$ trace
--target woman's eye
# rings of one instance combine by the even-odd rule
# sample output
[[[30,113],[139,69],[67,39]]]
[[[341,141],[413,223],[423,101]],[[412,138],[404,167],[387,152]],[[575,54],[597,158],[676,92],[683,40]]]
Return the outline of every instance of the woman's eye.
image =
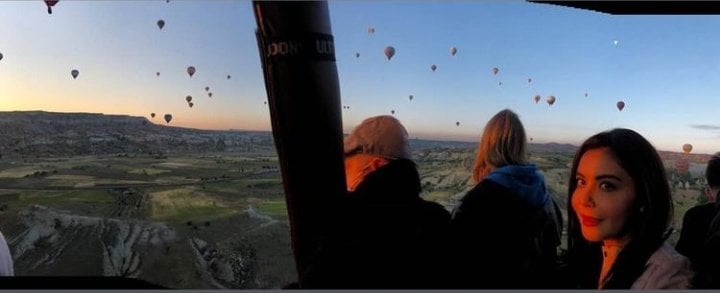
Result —
[[[580,178],[576,178],[576,185],[579,186],[584,186],[586,184],[585,180]]]
[[[606,191],[611,191],[615,190],[616,187],[612,184],[607,182],[601,182],[599,186],[601,190]]]

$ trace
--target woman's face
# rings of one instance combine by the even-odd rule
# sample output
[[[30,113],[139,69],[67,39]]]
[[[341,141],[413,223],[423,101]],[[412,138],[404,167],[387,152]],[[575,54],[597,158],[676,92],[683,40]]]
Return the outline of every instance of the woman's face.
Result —
[[[607,240],[620,240],[625,235],[621,235],[630,216],[635,198],[635,183],[628,173],[621,167],[609,148],[599,148],[586,151],[581,158],[577,169],[576,180],[577,185],[572,195],[571,204],[580,223],[582,233],[585,239],[592,242],[597,242]]]

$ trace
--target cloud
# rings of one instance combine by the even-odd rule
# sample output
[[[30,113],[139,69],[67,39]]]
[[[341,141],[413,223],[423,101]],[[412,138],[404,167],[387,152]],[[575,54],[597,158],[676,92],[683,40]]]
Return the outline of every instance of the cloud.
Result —
[[[720,125],[709,125],[702,124],[698,125],[690,125],[691,129],[692,128],[703,130],[720,130]]]

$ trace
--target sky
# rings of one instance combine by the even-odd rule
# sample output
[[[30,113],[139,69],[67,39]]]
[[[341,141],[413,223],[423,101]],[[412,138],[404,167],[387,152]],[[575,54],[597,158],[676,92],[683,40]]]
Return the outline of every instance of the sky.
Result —
[[[341,110],[345,133],[367,117],[394,112],[413,138],[477,141],[486,122],[498,111],[508,108],[518,113],[532,142],[579,143],[593,134],[616,127],[634,128],[660,150],[681,151],[685,142],[694,145],[693,153],[714,153],[720,149],[720,59],[719,16],[617,16],[580,9],[518,1],[372,1],[346,0],[328,2],[335,46],[342,104],[351,108]],[[115,1],[60,1],[49,15],[43,1],[0,1],[0,111],[33,110],[119,114],[148,117],[154,123],[165,125],[162,117],[166,112],[174,115],[170,125],[206,129],[272,130],[255,34],[256,24],[250,1],[227,0]],[[386,46],[393,46],[397,52],[389,61],[383,53]],[[544,101],[550,95],[557,97],[552,107]],[[197,68],[192,78],[186,72],[188,65]],[[190,108],[184,98],[192,95],[194,107]],[[72,68],[81,72],[76,80],[71,77]],[[616,106],[619,100],[627,105],[621,112]],[[161,18],[166,24],[161,30],[156,24]],[[450,55],[450,47],[457,47],[457,55]],[[533,101],[535,94],[543,97],[538,104]],[[207,85],[214,96],[208,98]]]

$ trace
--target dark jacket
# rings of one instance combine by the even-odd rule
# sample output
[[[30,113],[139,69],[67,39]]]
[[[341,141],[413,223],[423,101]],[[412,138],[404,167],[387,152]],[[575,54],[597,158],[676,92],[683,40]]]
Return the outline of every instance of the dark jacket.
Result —
[[[710,224],[715,214],[715,207],[714,203],[709,203],[697,206],[696,206],[688,210],[683,217],[682,228],[680,236],[675,247],[676,251],[689,258],[695,270],[699,269],[701,265],[699,257],[702,257],[701,252],[709,230]]]
[[[453,286],[460,288],[555,288],[554,272],[562,228],[562,219],[559,207],[546,190],[543,177],[538,172],[534,165],[500,167],[492,172],[471,190],[467,193],[453,213],[451,224],[452,249],[455,253],[452,262],[454,279]]]
[[[444,245],[450,218],[449,214],[441,205],[423,200],[418,196],[421,190],[420,179],[415,165],[412,161],[400,159],[392,161],[367,176],[354,192],[338,202],[334,219],[336,226],[318,249],[317,256],[310,272],[310,288],[393,288],[436,288],[443,287],[444,281],[442,274],[445,270],[442,260],[446,258]]]
[[[694,288],[703,289],[720,289],[720,201],[714,204],[713,217],[708,228],[702,247],[695,260],[691,259],[693,266],[697,273],[693,283]]]

